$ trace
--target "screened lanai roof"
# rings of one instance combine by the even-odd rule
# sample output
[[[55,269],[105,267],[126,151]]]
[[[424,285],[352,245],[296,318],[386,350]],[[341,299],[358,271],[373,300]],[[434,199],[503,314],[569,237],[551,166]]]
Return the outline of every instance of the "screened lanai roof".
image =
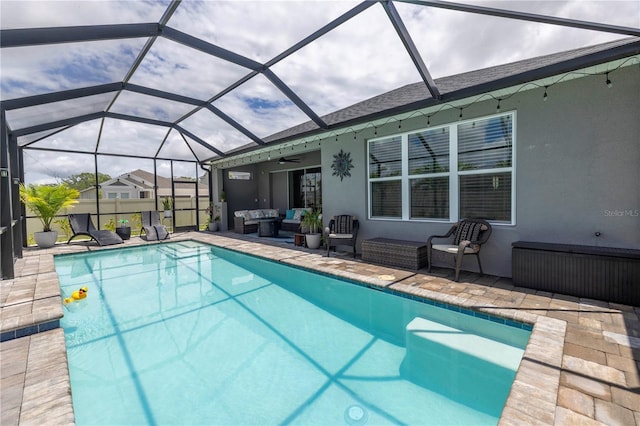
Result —
[[[468,89],[494,90],[514,83],[513,75],[539,79],[568,67],[587,66],[571,59],[612,49],[621,57],[638,48],[636,37],[640,36],[640,4],[636,1],[490,2],[456,3],[422,0],[364,1],[15,1],[1,0],[1,98],[7,126],[22,147],[170,159],[209,161],[271,145],[299,136],[332,131],[383,114],[392,114],[425,102],[444,103],[471,93]],[[610,42],[591,52],[584,46]],[[504,63],[519,63],[515,70]],[[573,48],[574,53],[558,54]]]

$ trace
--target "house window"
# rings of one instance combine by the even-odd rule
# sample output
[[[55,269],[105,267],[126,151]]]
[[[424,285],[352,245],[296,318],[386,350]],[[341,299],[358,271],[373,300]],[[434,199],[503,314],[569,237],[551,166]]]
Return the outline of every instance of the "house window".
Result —
[[[402,199],[401,195],[402,177],[402,139],[399,135],[394,137],[386,138],[369,142],[369,177],[370,181],[369,188],[371,203],[371,217],[402,218]]]
[[[409,220],[437,220],[456,221],[461,218],[481,217],[496,223],[513,223],[514,199],[513,161],[514,155],[513,143],[515,112],[371,140],[368,144],[369,214],[371,219],[382,218]]]

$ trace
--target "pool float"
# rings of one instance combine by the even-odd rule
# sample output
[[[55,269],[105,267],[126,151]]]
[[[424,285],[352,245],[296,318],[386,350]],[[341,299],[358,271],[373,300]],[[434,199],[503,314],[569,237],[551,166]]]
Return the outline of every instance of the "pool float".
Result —
[[[88,288],[85,286],[73,292],[72,293],[71,297],[63,299],[65,304],[69,303],[86,298],[86,293],[88,292]]]

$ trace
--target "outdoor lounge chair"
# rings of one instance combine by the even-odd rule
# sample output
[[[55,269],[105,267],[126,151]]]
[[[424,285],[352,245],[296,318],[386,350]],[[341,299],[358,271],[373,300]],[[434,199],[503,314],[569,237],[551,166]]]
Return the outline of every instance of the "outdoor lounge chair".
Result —
[[[101,246],[123,243],[122,238],[114,232],[107,230],[96,230],[89,213],[80,213],[78,214],[69,214],[68,218],[73,234],[66,243],[69,244],[72,239],[78,236],[88,236],[93,240],[94,240]]]
[[[329,258],[330,248],[340,245],[348,245],[353,247],[353,256],[355,259],[356,253],[356,245],[357,235],[359,228],[359,223],[355,216],[347,215],[339,215],[333,217],[330,221],[328,226],[325,230],[325,235],[327,247],[327,256]]]
[[[170,235],[166,227],[162,224],[160,219],[160,215],[158,211],[142,211],[141,214],[142,227],[140,234],[142,237],[143,231],[146,236],[147,241],[168,239]]]
[[[479,253],[482,245],[488,241],[492,231],[491,225],[486,221],[482,219],[464,219],[455,224],[445,235],[434,235],[429,237],[427,241],[428,272],[431,272],[432,260],[432,249],[449,254],[455,257],[455,281],[458,281],[464,255],[475,255],[479,266],[480,274],[483,274]],[[432,244],[433,238],[447,238],[453,236],[452,244]]]

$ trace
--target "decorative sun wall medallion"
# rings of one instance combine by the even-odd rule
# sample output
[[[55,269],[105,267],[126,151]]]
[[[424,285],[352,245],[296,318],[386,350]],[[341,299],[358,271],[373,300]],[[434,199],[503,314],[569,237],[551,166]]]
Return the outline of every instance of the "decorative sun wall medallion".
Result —
[[[350,158],[350,153],[346,153],[341,149],[339,153],[333,155],[334,159],[331,165],[333,171],[332,176],[339,176],[341,181],[342,181],[344,177],[351,177],[350,170],[353,166],[351,156]]]

